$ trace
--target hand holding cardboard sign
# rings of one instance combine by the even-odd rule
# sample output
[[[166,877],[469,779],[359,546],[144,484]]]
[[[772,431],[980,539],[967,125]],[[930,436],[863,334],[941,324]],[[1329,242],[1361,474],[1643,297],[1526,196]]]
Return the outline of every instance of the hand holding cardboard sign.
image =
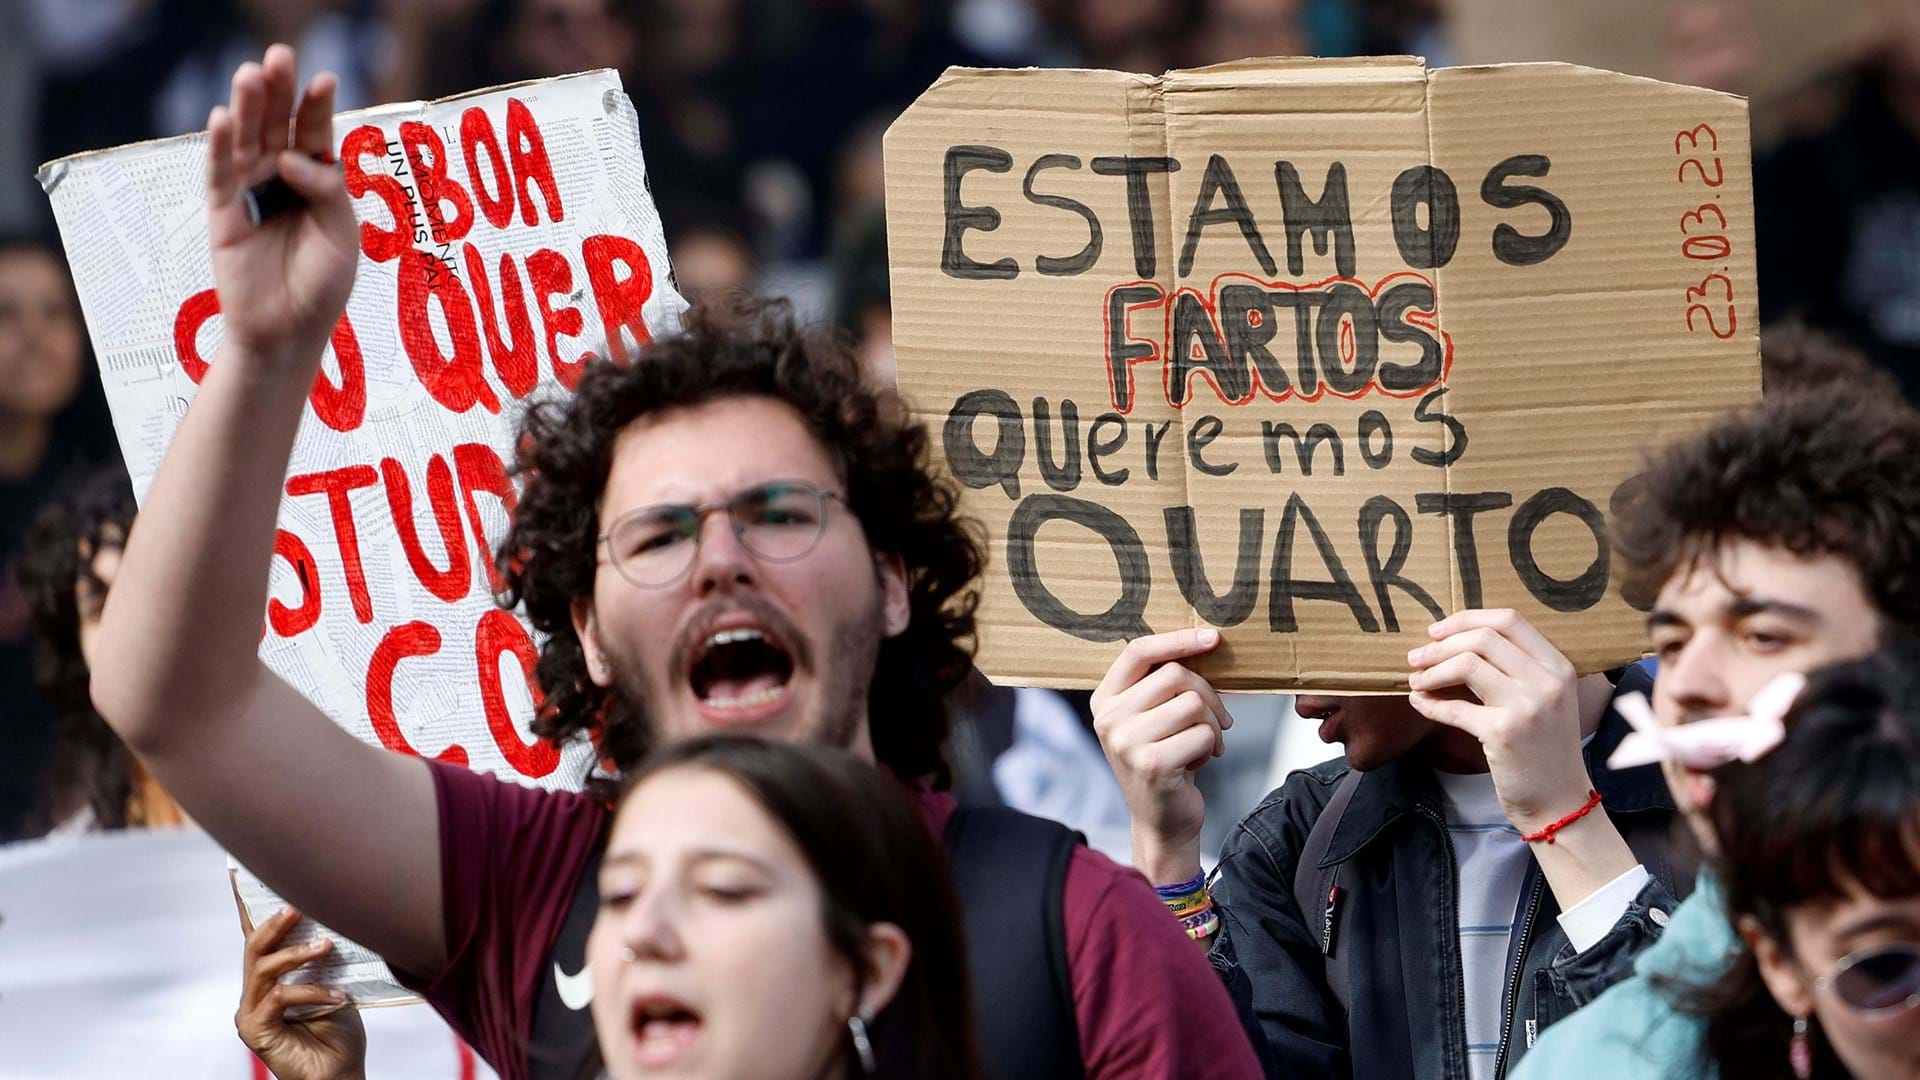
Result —
[[[1205,807],[1192,774],[1210,758],[1224,754],[1223,729],[1232,725],[1230,715],[1209,682],[1179,661],[1209,652],[1217,646],[1221,636],[1213,629],[1175,631],[1138,638],[1125,646],[1090,699],[1096,733],[1119,782],[1132,818],[1132,843],[1135,866],[1155,884],[1189,880],[1200,871],[1199,848]]]
[[[1480,743],[1505,815],[1524,836],[1577,811],[1592,786],[1581,752],[1581,695],[1576,668],[1535,627],[1513,610],[1465,610],[1429,627],[1432,643],[1410,651],[1409,703],[1425,717],[1468,732]],[[1563,911],[1635,866],[1635,857],[1605,813],[1587,814],[1555,834],[1555,844],[1532,844],[1534,854]]]
[[[225,341],[249,351],[315,363],[351,292],[358,259],[356,223],[340,171],[332,166],[332,120],[337,80],[330,74],[315,75],[295,109],[296,63],[293,49],[274,44],[259,64],[246,63],[234,73],[230,105],[213,109],[208,121],[206,186],[209,236],[214,275],[224,319]],[[245,208],[246,189],[277,175],[306,201],[306,205],[255,224]]]
[[[1481,744],[1509,821],[1522,832],[1530,832],[1573,808],[1561,804],[1582,798],[1590,785],[1580,751],[1580,719],[1574,666],[1527,620],[1511,610],[1471,610],[1458,613],[1430,627],[1433,643],[1409,651],[1411,703],[1423,716],[1471,733]],[[1471,691],[1476,701],[1443,694],[1458,687]]]

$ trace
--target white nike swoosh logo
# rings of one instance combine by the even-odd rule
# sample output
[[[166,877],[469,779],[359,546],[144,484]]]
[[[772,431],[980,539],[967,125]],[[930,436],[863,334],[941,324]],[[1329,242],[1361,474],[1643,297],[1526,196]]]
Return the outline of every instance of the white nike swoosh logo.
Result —
[[[555,985],[562,1003],[571,1011],[579,1011],[588,1007],[593,997],[593,989],[590,963],[583,966],[578,973],[569,976],[556,961],[553,966]]]

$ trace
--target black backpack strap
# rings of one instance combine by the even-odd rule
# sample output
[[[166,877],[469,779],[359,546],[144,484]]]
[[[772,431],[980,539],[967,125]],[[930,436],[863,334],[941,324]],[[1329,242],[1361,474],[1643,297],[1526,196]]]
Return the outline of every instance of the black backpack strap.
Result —
[[[1017,696],[1014,688],[994,686],[976,671],[965,684],[950,695],[948,702],[953,721],[948,744],[948,756],[953,779],[953,794],[962,805],[1003,805],[994,785],[993,768],[994,761],[1012,746],[1014,739],[1014,719]]]
[[[1066,951],[1064,888],[1072,853],[1085,840],[1062,825],[1002,807],[960,806],[948,821],[943,841],[963,916],[979,1046],[989,1075],[1005,1080],[1021,1077],[1076,1078],[1084,1075]]]
[[[1329,989],[1344,1013],[1349,1007],[1349,990],[1346,963],[1332,960],[1336,929],[1335,878],[1337,867],[1322,867],[1337,827],[1363,775],[1359,770],[1350,769],[1335,786],[1332,796],[1312,826],[1297,860],[1293,880],[1293,894],[1303,919],[1311,932],[1316,932]]]

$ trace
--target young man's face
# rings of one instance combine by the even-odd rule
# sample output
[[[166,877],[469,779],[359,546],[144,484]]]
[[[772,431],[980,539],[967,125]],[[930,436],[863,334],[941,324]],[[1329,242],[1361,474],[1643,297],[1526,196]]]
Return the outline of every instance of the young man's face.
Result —
[[[1404,755],[1432,735],[1439,725],[1418,713],[1403,695],[1303,695],[1296,697],[1295,710],[1302,717],[1322,720],[1318,733],[1322,742],[1342,744],[1345,757],[1353,768],[1362,772],[1374,770]]]
[[[725,509],[703,515],[697,544],[684,540],[687,569],[672,581],[652,587],[634,585],[610,563],[610,544],[600,543],[593,596],[574,603],[574,621],[595,684],[613,688],[659,743],[670,743],[724,727],[782,739],[821,739],[871,757],[866,702],[881,641],[906,629],[909,609],[902,563],[871,551],[859,522],[845,504],[846,489],[827,453],[792,408],[771,398],[737,397],[642,418],[618,436],[597,522],[601,535],[637,509],[666,504],[697,506],[721,502],[777,481],[798,481],[838,496],[825,501],[818,542],[793,561],[769,561],[744,543]]]
[[[84,373],[84,332],[64,268],[53,255],[30,248],[0,253],[0,417],[15,416],[44,420],[64,409],[77,393]]]
[[[1660,664],[1652,698],[1656,717],[1672,726],[1742,711],[1753,695],[1780,673],[1809,671],[1827,664],[1865,657],[1878,645],[1880,619],[1852,563],[1831,554],[1806,557],[1750,540],[1736,539],[1725,542],[1713,556],[1675,574],[1660,591],[1649,619],[1652,648]],[[1665,766],[1670,789],[1697,832],[1703,823],[1699,809],[1712,794],[1709,778],[1670,764]]]

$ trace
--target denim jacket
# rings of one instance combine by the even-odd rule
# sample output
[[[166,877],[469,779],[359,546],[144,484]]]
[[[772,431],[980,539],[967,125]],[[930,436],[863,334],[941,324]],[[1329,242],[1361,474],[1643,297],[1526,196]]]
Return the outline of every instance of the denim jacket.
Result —
[[[1552,1080],[1573,1075],[1640,1080],[1699,1080],[1719,1075],[1704,1051],[1705,1021],[1681,1008],[1666,985],[1708,985],[1720,978],[1744,947],[1728,918],[1715,876],[1703,870],[1693,893],[1674,913],[1662,940],[1638,957],[1633,977],[1616,985],[1581,1013],[1546,1035],[1513,1075],[1518,1080]]]
[[[1271,1077],[1370,1080],[1465,1080],[1468,1074],[1462,969],[1457,936],[1458,873],[1437,780],[1423,761],[1406,757],[1364,775],[1333,835],[1324,865],[1335,865],[1340,894],[1330,956],[1322,956],[1321,911],[1305,921],[1293,896],[1295,862],[1315,821],[1349,767],[1342,758],[1293,774],[1234,830],[1224,848],[1211,888],[1223,923],[1211,953]],[[1529,862],[1509,953],[1504,1035],[1496,1073],[1503,1077],[1538,1034],[1632,973],[1635,956],[1657,940],[1694,868],[1669,850],[1677,816],[1657,767],[1610,771],[1602,764],[1629,728],[1611,709],[1585,750],[1588,771],[1605,809],[1651,877],[1605,937],[1584,953],[1576,953],[1557,921],[1559,908],[1535,863]],[[1328,986],[1326,964],[1346,964],[1351,1012],[1345,1015]],[[1645,690],[1649,677],[1630,667],[1618,689]]]

